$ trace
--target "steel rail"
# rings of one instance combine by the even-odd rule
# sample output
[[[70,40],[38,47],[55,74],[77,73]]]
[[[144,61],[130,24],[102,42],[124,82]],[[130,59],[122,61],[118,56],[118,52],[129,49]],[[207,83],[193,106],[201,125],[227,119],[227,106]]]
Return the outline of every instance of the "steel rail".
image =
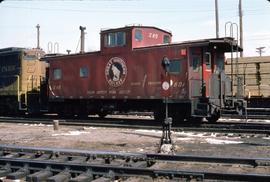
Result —
[[[161,170],[145,168],[140,168],[124,167],[108,165],[101,165],[85,163],[78,163],[80,164],[72,163],[60,162],[47,160],[41,161],[25,159],[21,159],[15,158],[17,159],[6,158],[0,157],[0,165],[4,166],[8,164],[13,168],[18,169],[22,168],[26,166],[31,170],[40,171],[46,169],[49,165],[50,170],[54,173],[58,173],[67,169],[71,173],[83,173],[87,171],[91,171],[92,174],[97,175],[105,175],[112,171],[115,175],[120,176],[152,176],[152,177],[172,175],[175,177],[189,177],[197,174],[183,171]]]
[[[173,155],[155,154],[146,154],[147,159],[157,160],[172,161],[176,161],[195,162],[200,162],[213,163],[240,164],[252,165],[254,167],[264,164],[268,162],[270,165],[270,158],[250,158],[230,157],[222,157],[208,156],[204,156],[184,155]]]
[[[203,123],[201,124],[195,122],[193,127],[191,123],[179,126],[173,126],[171,130],[182,131],[190,131],[207,132],[236,133],[241,133],[264,134],[270,134],[270,124],[240,123],[228,123],[222,122],[221,124],[218,123],[214,124]],[[162,128],[158,124],[154,125],[153,121],[147,125],[146,123],[142,124],[136,124],[136,120],[132,123],[123,124],[119,124],[124,119],[118,120],[118,124],[114,119],[111,124],[108,120],[106,123],[99,120],[72,120],[58,119],[60,125],[73,126],[83,126],[106,127],[116,128],[145,129],[154,129],[159,130]],[[42,123],[43,124],[53,124],[53,119],[49,119],[19,118],[4,118],[0,117],[0,122],[19,123],[38,124]]]
[[[69,173],[83,174],[90,170],[93,175],[97,175],[108,176],[111,172],[113,177],[118,176],[122,177],[139,176],[161,177],[180,178],[187,178],[212,179],[223,180],[260,181],[265,181],[270,180],[270,174],[245,174],[231,173],[215,172],[195,171],[173,170],[165,170],[146,168],[120,167],[119,166],[103,165],[96,165],[85,163],[70,163],[45,160],[40,161],[29,159],[10,158],[6,158],[0,157],[0,166],[8,168],[13,170],[17,170],[24,169],[30,171],[39,172],[46,169],[50,171],[55,174],[65,171]],[[7,175],[6,173],[3,175]]]
[[[249,134],[261,134],[268,135],[270,134],[270,130],[264,130],[266,129],[261,130],[257,129],[238,129],[222,128],[202,128],[190,127],[174,128],[173,126],[172,130],[181,131],[205,132],[209,132],[222,133],[232,133]]]
[[[13,152],[33,152],[49,154],[55,154],[68,155],[87,156],[85,157],[91,156],[100,157],[98,156],[104,157],[102,156],[117,157],[121,158],[124,157],[140,158],[144,158],[146,157],[144,154],[140,153],[126,153],[122,152],[104,151],[94,151],[86,150],[66,149],[55,148],[39,147],[30,147],[26,146],[10,145],[0,144],[0,151]]]
[[[116,124],[123,123],[127,123],[131,125],[134,125],[131,123],[138,123],[144,126],[147,122],[151,124],[156,124],[156,126],[159,126],[159,122],[152,119],[145,119],[139,118],[141,119],[135,118],[103,118],[105,119],[95,118],[82,119],[78,118],[74,119],[66,118],[68,119],[59,118],[55,118],[43,117],[39,118],[27,117],[1,117],[0,115],[0,121],[3,122],[27,122],[36,123],[45,122],[52,123],[53,120],[57,120],[61,122],[74,124],[74,122],[82,124],[86,124],[101,123],[105,124],[118,123]],[[180,126],[186,126],[195,125],[197,126],[206,125],[204,126],[211,125],[215,126],[220,125],[229,125],[227,126],[234,124],[238,125],[242,125],[245,127],[252,126],[250,127],[257,126],[264,126],[270,128],[270,124],[266,122],[256,123],[250,121],[236,122],[229,122],[223,121],[212,124],[211,123],[199,122],[194,122],[190,121],[192,122],[184,122],[180,123],[179,122]],[[225,119],[227,118],[228,119],[230,117],[224,117]],[[244,120],[246,119],[244,118],[240,118]],[[270,115],[269,118],[270,120]]]
[[[84,174],[90,171],[92,175],[99,175],[107,177],[110,176],[126,177],[135,176],[143,176],[158,177],[160,176],[172,178],[188,178],[207,179],[253,181],[270,181],[270,174],[246,174],[214,172],[196,171],[174,170],[163,170],[138,167],[126,167],[123,165],[118,166],[107,164],[91,164],[91,161],[83,160],[78,163],[70,161],[64,161],[47,160],[47,158],[28,158],[23,155],[16,155],[16,153],[20,154],[24,154],[27,156],[35,156],[34,153],[45,154],[56,154],[64,156],[68,158],[68,156],[79,156],[88,157],[90,156],[128,159],[136,161],[152,161],[153,164],[158,161],[164,161],[168,162],[172,161],[179,162],[193,162],[200,163],[198,162],[229,164],[238,164],[251,165],[254,167],[261,165],[270,165],[270,158],[247,158],[225,157],[194,156],[188,155],[176,155],[154,154],[132,153],[113,152],[101,151],[94,151],[70,149],[47,148],[43,147],[29,147],[5,145],[0,145],[0,166],[2,167],[0,170],[0,175],[4,176],[16,170],[20,172],[14,173],[12,177],[24,174],[26,176],[25,171],[28,171],[27,175],[33,175],[36,173],[54,174],[64,172],[69,173]],[[29,174],[29,170],[35,173],[33,174]],[[5,152],[7,156],[4,155]],[[7,155],[12,154],[14,155]]]
[[[13,152],[25,152],[55,154],[63,155],[82,156],[108,157],[115,158],[126,158],[138,160],[143,160],[154,161],[158,160],[163,161],[185,161],[216,163],[242,164],[246,164],[254,166],[254,167],[266,162],[270,163],[270,158],[254,158],[232,157],[223,157],[207,156],[185,155],[172,155],[149,153],[125,153],[121,152],[103,151],[78,150],[76,149],[63,149],[55,148],[37,147],[17,146],[11,145],[0,145],[0,151]]]

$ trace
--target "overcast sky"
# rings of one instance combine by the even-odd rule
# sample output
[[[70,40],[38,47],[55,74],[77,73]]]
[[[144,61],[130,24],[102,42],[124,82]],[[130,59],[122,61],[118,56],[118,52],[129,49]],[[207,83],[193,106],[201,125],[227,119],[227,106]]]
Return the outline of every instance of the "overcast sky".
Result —
[[[47,52],[48,42],[59,43],[60,47],[60,52],[65,53],[68,48],[74,53],[80,51],[78,46],[80,35],[79,25],[86,27],[86,51],[99,50],[100,42],[99,33],[102,28],[115,28],[133,24],[140,24],[148,26],[154,26],[171,31],[173,35],[173,42],[209,38],[213,38],[216,36],[215,29],[215,0],[85,0],[77,1],[31,0],[27,1],[21,0],[5,0],[0,5],[0,48],[11,47],[36,47],[36,25],[40,23],[41,39],[41,47]],[[242,0],[243,8],[244,44],[244,56],[257,56],[256,47],[266,46],[264,55],[270,55],[270,3],[266,0]],[[225,36],[225,23],[229,21],[238,23],[238,0],[219,0],[220,37]]]

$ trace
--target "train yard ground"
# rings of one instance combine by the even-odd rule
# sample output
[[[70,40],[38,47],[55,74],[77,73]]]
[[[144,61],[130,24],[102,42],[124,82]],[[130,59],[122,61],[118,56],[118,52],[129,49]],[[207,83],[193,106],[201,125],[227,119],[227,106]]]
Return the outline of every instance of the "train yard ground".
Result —
[[[239,125],[237,126],[252,124],[249,126],[256,125],[256,131],[258,130],[258,125],[265,127],[264,132],[253,132],[249,128],[246,133],[243,131],[239,132],[230,128],[218,130],[211,130],[210,126],[208,132],[206,125],[204,130],[193,130],[189,126],[189,129],[181,128],[174,128],[172,134],[172,138],[174,145],[174,151],[176,155],[186,156],[213,157],[242,158],[250,159],[253,158],[262,159],[262,164],[254,165],[233,164],[225,162],[225,164],[208,162],[198,163],[198,160],[192,161],[160,162],[150,167],[153,170],[165,170],[165,169],[185,171],[204,171],[204,178],[216,176],[211,173],[225,173],[248,174],[257,174],[270,175],[270,136],[269,132],[270,120],[235,120],[223,118],[219,120],[220,124],[228,123],[232,126]],[[62,150],[63,148],[70,149],[92,151],[101,151],[142,154],[157,153],[162,133],[161,127],[157,125],[154,128],[140,127],[129,128],[125,127],[108,127],[109,119],[100,122],[108,126],[98,126],[95,121],[96,126],[92,126],[85,124],[69,125],[65,125],[64,120],[58,120],[60,123],[58,130],[54,130],[53,124],[53,120],[46,120],[46,122],[36,119],[34,123],[23,122],[21,117],[21,122],[11,123],[12,118],[6,118],[1,118],[0,129],[0,145],[8,145],[30,147],[47,147]],[[153,176],[149,178],[139,177],[126,179],[126,181],[152,181]],[[195,173],[188,176],[193,178],[201,179],[200,173]],[[269,180],[270,176],[259,178],[258,176],[259,181]],[[143,122],[154,122],[148,116]],[[168,179],[162,179],[158,178],[153,180],[160,181],[171,181]],[[227,179],[234,181],[238,179],[231,176]],[[242,177],[242,179],[248,179],[248,177]],[[135,122],[133,118],[128,118]]]
[[[88,123],[84,120],[46,119],[0,117],[0,144],[9,144],[41,147],[42,146],[51,147],[84,149],[117,151],[132,152],[156,152],[159,144],[162,133],[161,126],[149,117],[143,117],[147,119],[134,120],[134,117],[126,117],[126,119],[120,119],[116,116],[113,118],[88,120]],[[248,120],[221,118],[217,124],[210,124],[204,123],[200,125],[186,125],[173,127],[172,136],[176,153],[207,155],[231,155],[249,157],[253,156],[264,157],[270,157],[270,120]],[[53,121],[59,121],[59,130],[54,130]],[[131,121],[134,125],[129,125]]]

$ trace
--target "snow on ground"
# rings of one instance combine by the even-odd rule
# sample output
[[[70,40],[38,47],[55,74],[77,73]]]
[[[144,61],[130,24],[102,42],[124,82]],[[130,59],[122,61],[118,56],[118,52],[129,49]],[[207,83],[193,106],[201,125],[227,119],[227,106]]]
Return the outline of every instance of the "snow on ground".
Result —
[[[46,125],[41,123],[37,124],[30,124],[24,123],[26,124],[19,124],[17,125],[30,126],[35,126],[42,127],[45,126],[50,127],[53,125]]]
[[[211,138],[207,138],[205,139],[207,143],[212,144],[240,144],[245,142],[239,141],[226,140],[216,139]]]
[[[217,121],[222,122],[251,122],[266,123],[270,123],[270,120],[268,119],[246,119],[248,120],[242,119],[233,119],[225,118],[221,118]]]
[[[52,136],[77,136],[82,134],[86,134],[90,132],[80,131],[67,131],[69,132],[65,133],[52,134]]]
[[[139,129],[134,131],[136,132],[134,133],[149,133],[158,134],[162,134],[162,131],[160,130],[149,130]]]
[[[84,130],[94,130],[98,128],[95,127],[83,127]]]
[[[257,120],[254,119],[252,120],[248,120],[248,122],[261,122],[270,123],[270,120],[259,120],[255,119]]]
[[[218,139],[217,138],[217,133],[199,133],[189,132],[185,132],[181,131],[183,132],[172,132],[173,136],[173,138],[172,139],[176,141],[186,141],[194,143],[196,142],[203,143],[215,144],[219,145],[228,144],[239,144],[244,143],[243,141],[239,141],[240,137],[233,137],[233,134],[228,134],[228,136],[223,136]],[[162,131],[158,130],[135,130],[135,133],[150,133],[156,136],[159,135],[159,137],[162,133]]]
[[[225,118],[221,118],[217,121],[235,121],[233,122],[237,121],[239,121],[237,122],[244,120],[242,119],[233,119]]]

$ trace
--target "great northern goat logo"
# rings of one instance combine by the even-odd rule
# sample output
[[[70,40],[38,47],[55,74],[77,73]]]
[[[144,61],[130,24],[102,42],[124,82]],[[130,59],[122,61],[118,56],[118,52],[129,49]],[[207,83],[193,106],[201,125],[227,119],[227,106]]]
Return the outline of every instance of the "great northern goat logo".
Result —
[[[110,86],[117,87],[123,84],[126,78],[127,73],[127,69],[126,64],[123,59],[122,59],[118,57],[114,57],[109,60],[105,68],[105,76],[107,81]]]

